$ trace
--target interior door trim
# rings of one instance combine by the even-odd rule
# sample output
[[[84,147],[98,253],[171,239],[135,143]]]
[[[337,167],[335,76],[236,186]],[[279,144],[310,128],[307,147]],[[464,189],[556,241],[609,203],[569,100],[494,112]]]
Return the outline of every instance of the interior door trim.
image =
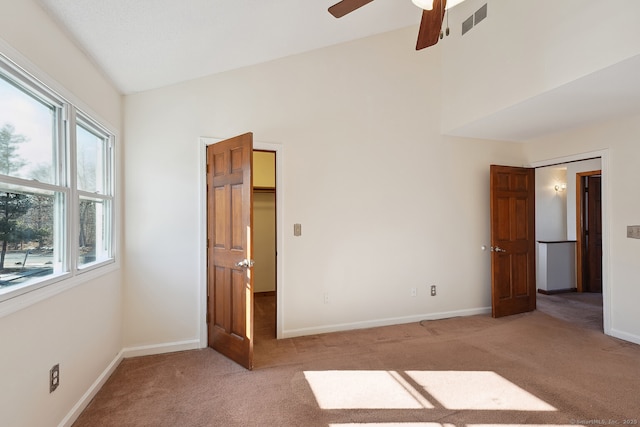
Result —
[[[610,154],[609,149],[605,149],[589,152],[576,154],[534,162],[526,166],[536,168],[591,159],[597,158],[601,158],[602,184],[602,237],[603,241],[602,266],[603,319],[603,329],[605,334],[619,338],[629,340],[628,338],[619,334],[612,328],[611,321],[612,310],[611,303],[611,251],[610,247],[611,225],[611,186],[609,177],[611,173],[610,166]]]

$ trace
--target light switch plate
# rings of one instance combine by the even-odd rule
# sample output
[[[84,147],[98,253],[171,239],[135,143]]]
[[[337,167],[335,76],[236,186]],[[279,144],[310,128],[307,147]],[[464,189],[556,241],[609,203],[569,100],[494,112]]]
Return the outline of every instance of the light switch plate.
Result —
[[[640,225],[630,225],[632,226],[627,226],[627,237],[629,238],[640,239]]]
[[[294,224],[294,236],[301,236],[301,224]]]

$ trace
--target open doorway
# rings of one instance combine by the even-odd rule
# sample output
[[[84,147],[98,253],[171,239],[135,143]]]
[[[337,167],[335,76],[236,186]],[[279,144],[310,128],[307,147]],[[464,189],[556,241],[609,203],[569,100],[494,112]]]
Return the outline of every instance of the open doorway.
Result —
[[[601,182],[602,157],[594,157],[555,163],[536,167],[536,220],[538,308],[546,313],[589,329],[605,331],[602,277],[602,201]],[[587,197],[589,182],[591,186],[592,200]],[[585,283],[590,277],[597,286]],[[592,175],[598,179],[589,180]]]
[[[276,179],[276,152],[272,151],[253,149],[253,201],[254,245],[254,333],[256,342],[276,338],[277,299],[277,213],[276,208],[277,202]]]
[[[577,215],[576,226],[576,232],[577,242],[576,246],[577,254],[576,258],[577,262],[577,288],[578,292],[602,293],[602,199],[601,170],[590,171],[578,173],[576,177],[576,211]]]
[[[208,332],[208,320],[209,314],[208,309],[209,287],[207,282],[208,274],[208,238],[207,225],[208,221],[207,208],[207,147],[222,141],[222,138],[200,137],[201,151],[200,168],[201,184],[200,191],[201,197],[200,208],[201,212],[200,223],[200,258],[201,272],[200,279],[201,283],[200,300],[199,333],[201,347],[205,348],[209,345]],[[283,334],[283,307],[282,264],[282,257],[276,257],[276,296],[273,300],[273,312],[275,312],[275,338],[281,338]],[[283,189],[283,170],[282,163],[284,156],[284,150],[282,144],[254,141],[252,150],[273,152],[276,165],[274,188]],[[283,248],[282,221],[282,212],[284,212],[284,196],[282,191],[278,190],[276,201],[276,248]],[[273,340],[273,334],[268,337]],[[268,317],[273,320],[273,315]]]

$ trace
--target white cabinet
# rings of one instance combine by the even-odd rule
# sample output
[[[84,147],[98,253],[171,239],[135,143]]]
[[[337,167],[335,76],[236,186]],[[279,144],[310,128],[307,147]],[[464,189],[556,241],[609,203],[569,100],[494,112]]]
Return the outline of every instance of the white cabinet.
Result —
[[[538,241],[537,274],[537,287],[539,292],[549,294],[564,292],[571,292],[576,290],[576,241]]]

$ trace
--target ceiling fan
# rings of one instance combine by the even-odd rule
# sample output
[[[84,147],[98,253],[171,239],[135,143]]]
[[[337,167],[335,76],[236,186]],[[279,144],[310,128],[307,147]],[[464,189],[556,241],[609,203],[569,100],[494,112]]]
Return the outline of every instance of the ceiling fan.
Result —
[[[415,5],[423,9],[422,16],[416,46],[416,50],[420,50],[435,45],[438,41],[441,35],[441,28],[447,4],[447,0],[411,0]],[[374,0],[342,0],[329,8],[328,10],[334,17],[339,18],[369,3]],[[454,0],[454,4],[459,2]]]

